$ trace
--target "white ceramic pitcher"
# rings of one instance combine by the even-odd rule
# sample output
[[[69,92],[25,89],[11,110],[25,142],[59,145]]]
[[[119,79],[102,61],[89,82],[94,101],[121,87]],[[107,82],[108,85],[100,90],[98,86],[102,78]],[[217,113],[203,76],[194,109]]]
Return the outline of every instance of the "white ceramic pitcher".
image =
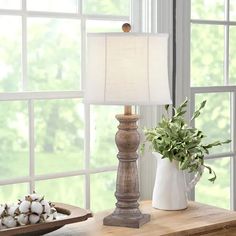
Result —
[[[155,208],[166,210],[181,210],[187,208],[187,192],[196,185],[200,178],[203,172],[203,168],[196,174],[192,181],[187,185],[185,179],[184,172],[181,170],[179,170],[178,161],[171,161],[167,158],[161,159],[162,155],[156,152],[152,154],[157,158],[157,165],[156,178],[153,192],[152,205]]]

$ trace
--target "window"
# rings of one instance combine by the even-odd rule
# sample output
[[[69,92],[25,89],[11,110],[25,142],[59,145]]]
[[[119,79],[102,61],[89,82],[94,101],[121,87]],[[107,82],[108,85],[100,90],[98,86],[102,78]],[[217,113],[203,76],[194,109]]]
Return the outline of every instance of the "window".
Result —
[[[235,17],[236,14],[235,1],[231,0],[199,0],[191,0],[191,51],[191,103],[192,111],[203,100],[207,100],[206,108],[202,114],[195,122],[195,126],[203,130],[207,136],[206,141],[232,139],[231,145],[226,145],[214,148],[211,153],[207,158],[207,163],[213,167],[217,174],[217,181],[213,184],[207,180],[207,175],[201,179],[196,188],[195,193],[195,199],[198,201],[221,207],[235,209],[235,187],[236,181],[234,177],[236,171],[235,166],[236,151],[235,148],[236,137],[235,122],[236,90],[235,81],[236,71],[235,42],[236,38]]]
[[[120,31],[123,23],[128,21],[137,26],[135,14],[139,11],[135,1],[123,0],[119,1],[111,0],[104,1],[92,0],[0,0],[0,121],[0,196],[1,202],[14,201],[28,192],[35,190],[45,195],[52,201],[60,201],[90,208],[96,211],[114,206],[114,190],[117,164],[116,155],[116,147],[113,140],[116,130],[115,114],[121,112],[122,107],[86,106],[82,103],[83,95],[82,91],[84,78],[85,62],[86,32]],[[105,128],[107,132],[103,132]]]

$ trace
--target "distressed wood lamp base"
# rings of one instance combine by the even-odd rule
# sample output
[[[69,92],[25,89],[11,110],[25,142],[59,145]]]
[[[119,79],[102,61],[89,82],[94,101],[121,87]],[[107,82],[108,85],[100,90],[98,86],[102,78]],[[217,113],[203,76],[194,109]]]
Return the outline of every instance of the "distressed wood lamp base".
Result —
[[[142,214],[139,208],[138,200],[140,196],[137,164],[136,162],[138,157],[137,150],[139,146],[140,142],[140,138],[139,134],[137,130],[137,125],[136,123],[140,117],[131,113],[131,107],[125,106],[125,115],[117,115],[116,118],[120,123],[118,127],[118,131],[115,138],[116,144],[119,151],[117,157],[119,160],[118,170],[117,173],[116,190],[115,195],[117,200],[116,207],[115,211],[109,216],[105,217],[103,221],[104,225],[137,228],[150,221],[150,215],[146,214]]]
[[[138,216],[133,216],[133,217],[130,215],[124,216],[117,214],[112,214],[108,216],[103,219],[103,224],[109,226],[117,226],[135,228],[139,228],[146,223],[150,221],[150,215],[148,214],[142,214],[142,213]]]

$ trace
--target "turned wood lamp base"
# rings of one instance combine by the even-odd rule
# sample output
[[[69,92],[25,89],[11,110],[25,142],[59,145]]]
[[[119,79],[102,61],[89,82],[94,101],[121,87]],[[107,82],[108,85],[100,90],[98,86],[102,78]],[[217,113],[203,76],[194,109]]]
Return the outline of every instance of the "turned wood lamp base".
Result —
[[[150,221],[150,215],[148,214],[141,214],[139,217],[125,216],[113,214],[111,214],[103,219],[103,224],[109,226],[115,226],[126,227],[135,228],[139,228],[143,225]]]
[[[117,115],[116,118],[120,123],[118,127],[118,131],[116,134],[115,140],[119,151],[117,157],[119,160],[118,170],[117,173],[116,190],[115,195],[117,200],[116,207],[115,211],[110,215],[104,218],[103,223],[104,225],[137,228],[150,221],[150,215],[146,214],[142,214],[139,208],[138,200],[140,196],[139,188],[138,173],[137,165],[136,161],[138,157],[137,150],[139,146],[140,140],[139,134],[137,130],[137,123],[139,116],[132,114],[131,106],[125,106],[125,110],[124,115]]]

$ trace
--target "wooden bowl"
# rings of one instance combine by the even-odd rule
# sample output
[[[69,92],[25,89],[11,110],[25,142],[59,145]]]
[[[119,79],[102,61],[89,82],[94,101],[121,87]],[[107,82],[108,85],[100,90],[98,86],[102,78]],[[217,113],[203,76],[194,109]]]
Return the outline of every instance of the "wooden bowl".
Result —
[[[84,221],[88,219],[90,217],[92,217],[92,213],[87,210],[77,207],[66,204],[60,203],[54,203],[57,212],[62,214],[67,215],[67,217],[49,222],[28,225],[22,226],[1,230],[0,231],[0,236],[11,236],[15,235],[20,236],[32,236],[45,234],[51,232],[60,228],[67,224]]]

